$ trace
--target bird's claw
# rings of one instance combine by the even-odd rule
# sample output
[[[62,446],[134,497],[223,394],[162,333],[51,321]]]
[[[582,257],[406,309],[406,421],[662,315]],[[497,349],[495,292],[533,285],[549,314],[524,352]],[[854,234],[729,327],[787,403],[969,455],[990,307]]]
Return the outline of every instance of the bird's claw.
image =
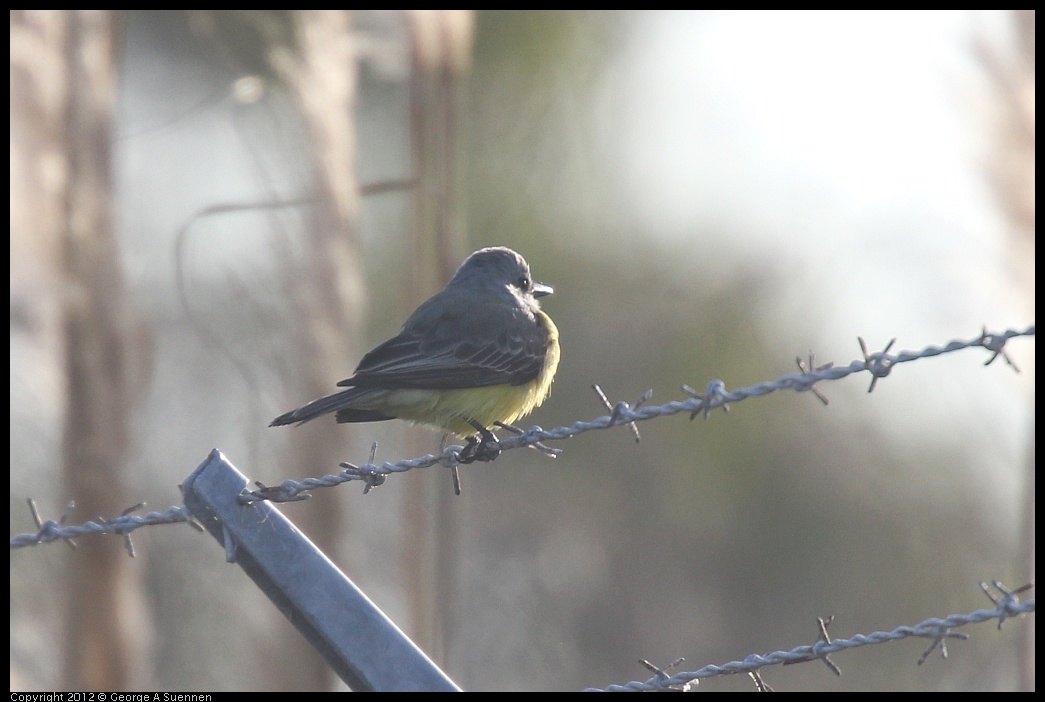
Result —
[[[476,428],[478,433],[466,439],[466,444],[460,453],[459,460],[461,464],[469,464],[476,461],[487,462],[492,461],[500,455],[501,450],[497,444],[497,437],[488,429],[472,419],[470,423]]]

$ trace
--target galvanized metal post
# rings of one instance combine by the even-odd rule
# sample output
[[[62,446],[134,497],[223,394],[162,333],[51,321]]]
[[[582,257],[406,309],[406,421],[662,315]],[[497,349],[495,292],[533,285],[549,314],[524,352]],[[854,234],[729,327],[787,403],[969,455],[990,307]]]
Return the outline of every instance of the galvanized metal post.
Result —
[[[249,482],[216,448],[182,485],[186,505],[226,550],[227,561],[237,563],[318,651],[353,691],[460,691],[459,687],[422,652],[411,640],[270,502],[242,504],[239,497]]]

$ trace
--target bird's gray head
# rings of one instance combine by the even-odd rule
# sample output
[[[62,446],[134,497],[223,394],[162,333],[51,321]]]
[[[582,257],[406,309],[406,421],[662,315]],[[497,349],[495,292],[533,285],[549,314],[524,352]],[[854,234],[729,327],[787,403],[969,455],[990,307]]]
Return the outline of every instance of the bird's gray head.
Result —
[[[531,276],[528,264],[520,254],[507,247],[489,247],[475,251],[463,262],[450,281],[447,286],[470,286],[502,289],[507,288],[515,294],[520,296],[531,294],[535,297],[543,297],[554,292],[550,286],[534,282]]]

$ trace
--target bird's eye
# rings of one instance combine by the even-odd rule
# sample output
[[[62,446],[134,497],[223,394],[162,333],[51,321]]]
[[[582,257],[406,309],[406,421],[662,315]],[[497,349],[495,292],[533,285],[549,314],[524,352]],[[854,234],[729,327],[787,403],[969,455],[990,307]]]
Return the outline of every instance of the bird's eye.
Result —
[[[522,276],[517,280],[516,285],[520,290],[525,291],[529,289],[530,285],[530,279],[526,276]]]

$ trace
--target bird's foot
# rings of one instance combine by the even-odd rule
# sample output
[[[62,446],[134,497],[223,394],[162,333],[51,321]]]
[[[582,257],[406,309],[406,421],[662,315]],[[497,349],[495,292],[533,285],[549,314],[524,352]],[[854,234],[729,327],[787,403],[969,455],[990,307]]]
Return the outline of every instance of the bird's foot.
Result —
[[[497,437],[485,427],[474,420],[470,420],[470,424],[477,429],[477,435],[469,436],[466,440],[466,446],[462,449],[459,459],[461,464],[468,464],[476,461],[487,462],[494,460],[500,455],[501,451],[497,443]]]

